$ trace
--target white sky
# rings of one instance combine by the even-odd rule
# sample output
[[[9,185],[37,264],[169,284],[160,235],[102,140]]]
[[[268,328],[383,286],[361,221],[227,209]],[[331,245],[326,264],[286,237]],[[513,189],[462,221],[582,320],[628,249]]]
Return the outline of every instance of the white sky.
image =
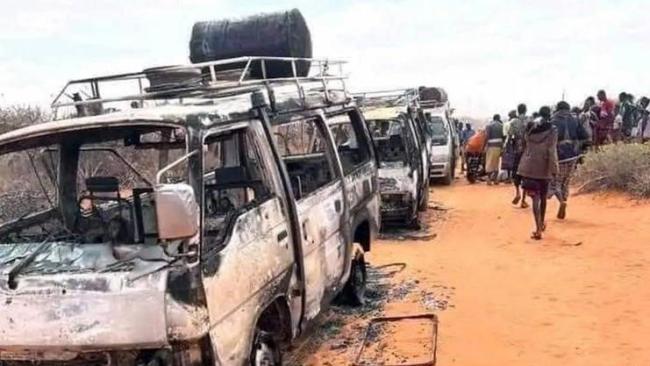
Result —
[[[650,94],[650,74],[644,68],[650,57],[650,49],[645,44],[650,36],[650,0],[588,1],[560,0],[533,1],[425,0],[272,1],[178,0],[0,0],[0,105],[33,103],[47,105],[68,79],[137,70],[150,66],[187,62],[190,31],[194,21],[226,18],[299,7],[311,28],[315,56],[350,60],[351,84],[355,90],[431,85],[442,86],[448,91],[452,104],[462,116],[488,117],[495,113],[505,114],[521,101],[532,107],[557,102],[565,89],[569,102],[576,102],[604,87],[613,98],[623,90],[639,95]]]

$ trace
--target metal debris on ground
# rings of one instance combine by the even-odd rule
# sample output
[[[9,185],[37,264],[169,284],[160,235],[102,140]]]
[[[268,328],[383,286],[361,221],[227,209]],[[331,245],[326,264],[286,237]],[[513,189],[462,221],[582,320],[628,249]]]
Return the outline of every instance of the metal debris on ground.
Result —
[[[366,330],[364,339],[354,362],[354,366],[369,366],[373,365],[392,366],[430,366],[435,365],[436,359],[438,320],[436,314],[419,314],[413,315],[372,318]],[[391,335],[386,337],[387,332]]]

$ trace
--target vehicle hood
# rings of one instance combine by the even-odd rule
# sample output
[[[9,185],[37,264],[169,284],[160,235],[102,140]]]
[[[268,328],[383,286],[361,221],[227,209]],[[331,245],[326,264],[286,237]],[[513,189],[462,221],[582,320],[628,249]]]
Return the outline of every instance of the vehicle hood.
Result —
[[[167,262],[144,260],[138,258],[125,261],[116,260],[109,245],[84,245],[60,243],[50,243],[48,248],[34,258],[32,263],[24,267],[13,283],[8,283],[8,275],[12,268],[35,249],[39,244],[0,244],[0,353],[4,357],[12,352],[45,351],[53,349],[80,350],[99,350],[108,348],[159,347],[167,345],[166,302],[165,298],[168,270],[164,268]]]

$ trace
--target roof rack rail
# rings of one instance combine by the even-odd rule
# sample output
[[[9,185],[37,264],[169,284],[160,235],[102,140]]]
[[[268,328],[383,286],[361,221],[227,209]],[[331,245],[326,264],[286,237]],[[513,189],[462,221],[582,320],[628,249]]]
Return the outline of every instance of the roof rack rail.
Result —
[[[424,108],[438,108],[448,106],[448,102],[443,102],[436,100],[424,100],[420,99],[419,102],[421,107]]]
[[[360,107],[370,108],[377,107],[386,107],[409,106],[419,107],[419,94],[417,89],[413,88],[407,88],[405,89],[398,89],[367,92],[353,93],[352,95],[355,99]]]
[[[183,65],[177,65],[151,68],[136,72],[94,77],[69,81],[53,100],[51,104],[55,117],[60,107],[75,107],[77,116],[96,115],[113,112],[117,109],[105,107],[110,103],[116,103],[128,108],[140,108],[149,101],[160,103],[196,104],[196,99],[203,100],[244,94],[260,90],[266,91],[272,108],[278,94],[297,100],[305,106],[313,102],[315,95],[325,105],[350,101],[350,96],[346,87],[347,76],[343,70],[344,61],[338,60],[303,58],[245,56],[236,58]],[[280,67],[288,71],[285,77],[267,78],[268,67]]]

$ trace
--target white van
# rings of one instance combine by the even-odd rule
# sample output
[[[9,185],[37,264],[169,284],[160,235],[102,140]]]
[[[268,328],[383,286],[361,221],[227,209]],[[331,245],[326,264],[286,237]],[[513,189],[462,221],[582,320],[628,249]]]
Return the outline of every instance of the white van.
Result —
[[[430,178],[436,178],[441,179],[443,183],[447,185],[451,184],[455,176],[456,163],[458,156],[458,144],[455,129],[449,118],[447,109],[443,107],[429,109],[424,109],[425,123],[426,124],[425,131],[429,136],[431,145],[429,150],[430,162],[429,172]]]

